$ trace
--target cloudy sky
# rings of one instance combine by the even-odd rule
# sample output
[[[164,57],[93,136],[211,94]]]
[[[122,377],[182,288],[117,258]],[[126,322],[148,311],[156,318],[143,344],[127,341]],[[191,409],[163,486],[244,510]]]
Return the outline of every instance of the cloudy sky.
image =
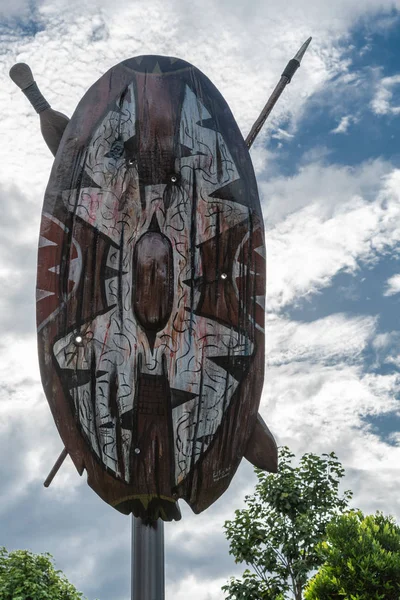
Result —
[[[40,135],[37,115],[7,75],[14,62],[28,62],[53,108],[71,115],[86,89],[114,64],[138,54],[174,55],[190,61],[208,75],[226,98],[245,136],[289,60],[310,34],[314,38],[300,68],[252,150],[265,219],[268,253],[267,368],[261,412],[280,444],[288,444],[297,455],[335,451],[346,468],[346,487],[355,490],[354,504],[368,512],[380,509],[400,519],[398,485],[400,458],[400,329],[399,318],[400,278],[400,69],[400,3],[387,0],[310,0],[262,1],[234,0],[134,0],[124,4],[105,0],[0,0],[0,142],[0,415],[0,545],[52,553],[69,578],[91,600],[127,600],[130,596],[130,521],[97,498],[68,460],[48,491],[41,485],[62,447],[41,388],[36,353],[34,289],[38,230],[42,201],[53,160]],[[199,517],[182,505],[183,521],[166,525],[167,599],[222,600],[221,585],[238,570],[228,552],[221,525],[243,502],[243,496],[253,488],[256,478],[244,460],[226,495]]]

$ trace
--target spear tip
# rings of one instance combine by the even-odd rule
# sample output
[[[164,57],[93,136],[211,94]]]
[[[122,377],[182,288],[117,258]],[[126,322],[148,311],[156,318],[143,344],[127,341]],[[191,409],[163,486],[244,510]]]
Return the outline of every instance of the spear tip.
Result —
[[[299,50],[294,57],[294,60],[296,60],[300,63],[310,43],[311,43],[312,37],[310,36],[303,44],[300,48]]]

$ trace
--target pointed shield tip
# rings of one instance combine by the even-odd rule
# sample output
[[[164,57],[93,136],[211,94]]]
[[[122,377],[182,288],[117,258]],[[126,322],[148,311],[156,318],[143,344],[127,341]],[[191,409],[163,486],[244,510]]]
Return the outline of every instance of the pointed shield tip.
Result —
[[[310,36],[303,44],[300,48],[296,55],[294,56],[294,60],[296,60],[300,63],[310,43],[311,43],[312,37]]]

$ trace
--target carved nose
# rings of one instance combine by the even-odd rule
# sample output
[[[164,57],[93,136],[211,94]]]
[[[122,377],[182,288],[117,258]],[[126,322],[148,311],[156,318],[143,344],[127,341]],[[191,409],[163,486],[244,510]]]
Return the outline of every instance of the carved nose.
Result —
[[[134,312],[138,321],[145,330],[158,331],[164,328],[168,321],[172,310],[173,302],[173,285],[174,281],[173,262],[173,253],[171,244],[167,237],[160,232],[148,231],[138,241],[134,249],[133,264],[133,277],[132,304]]]

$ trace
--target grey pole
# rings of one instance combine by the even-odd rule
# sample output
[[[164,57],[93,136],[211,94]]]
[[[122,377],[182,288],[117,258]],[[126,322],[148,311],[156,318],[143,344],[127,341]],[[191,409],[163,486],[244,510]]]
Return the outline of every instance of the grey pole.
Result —
[[[164,524],[161,518],[147,526],[141,519],[132,516],[132,571],[131,600],[165,600],[165,594]]]

